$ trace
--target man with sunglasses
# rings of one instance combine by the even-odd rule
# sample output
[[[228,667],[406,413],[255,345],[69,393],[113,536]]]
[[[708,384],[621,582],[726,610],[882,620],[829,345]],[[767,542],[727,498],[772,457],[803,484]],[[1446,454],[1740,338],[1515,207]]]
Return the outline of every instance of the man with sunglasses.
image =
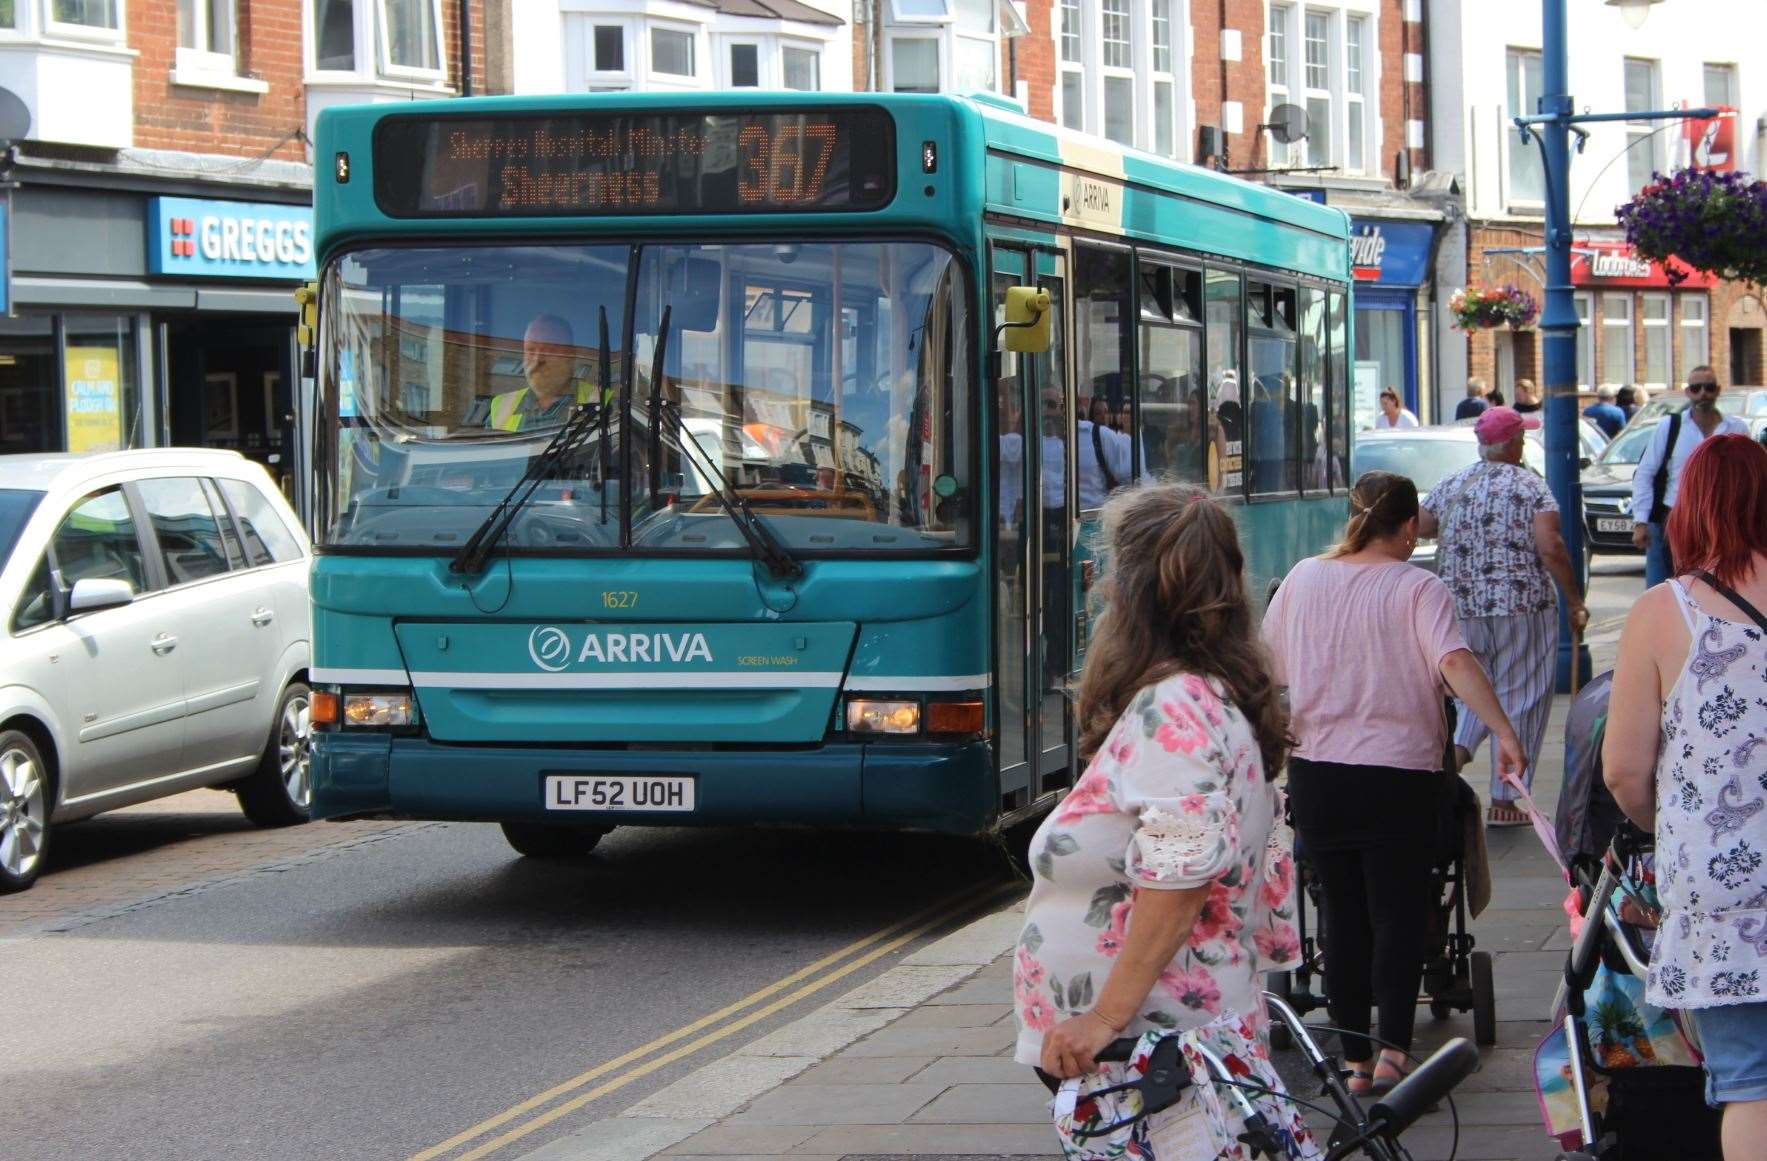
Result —
[[[1738,417],[1722,415],[1717,406],[1721,388],[1712,367],[1703,365],[1692,368],[1685,388],[1689,406],[1660,420],[1633,476],[1633,545],[1646,551],[1646,588],[1653,587],[1675,574],[1665,533],[1666,517],[1677,496],[1683,464],[1699,444],[1711,436],[1721,434],[1748,434],[1748,424]]]

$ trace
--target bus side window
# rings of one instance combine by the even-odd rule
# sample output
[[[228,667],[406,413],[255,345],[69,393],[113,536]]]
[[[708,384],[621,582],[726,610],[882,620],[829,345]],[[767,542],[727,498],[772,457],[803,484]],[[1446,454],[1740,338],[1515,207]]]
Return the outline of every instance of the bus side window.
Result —
[[[1101,507],[1109,492],[1134,480],[1137,467],[1131,382],[1134,335],[1130,253],[1124,251],[1078,246],[1075,253],[1076,331],[1078,373],[1074,452],[1080,509],[1083,513]]]
[[[1207,402],[1203,388],[1202,283],[1201,272],[1144,262],[1140,279],[1140,358],[1134,414],[1138,417],[1136,449],[1142,478],[1200,484],[1206,483]]]

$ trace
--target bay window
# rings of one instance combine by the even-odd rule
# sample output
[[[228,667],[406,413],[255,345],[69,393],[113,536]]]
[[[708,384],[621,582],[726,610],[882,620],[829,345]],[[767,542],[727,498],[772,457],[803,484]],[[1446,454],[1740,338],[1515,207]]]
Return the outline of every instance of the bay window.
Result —
[[[914,93],[937,93],[940,89],[940,66],[939,41],[935,38],[898,36],[892,38],[890,59],[891,73],[890,87],[892,91]]]
[[[783,85],[786,89],[806,91],[820,91],[820,54],[816,49],[788,46],[782,48]]]
[[[317,72],[363,74],[385,81],[418,81],[438,84],[446,80],[440,0],[311,0],[309,11],[312,24],[312,66]],[[213,4],[217,0],[191,0],[196,4]]]
[[[688,31],[653,26],[650,30],[651,65],[653,73],[671,77],[692,78],[696,75],[695,64],[695,34]]]
[[[890,0],[887,6],[889,25],[904,31],[891,33],[888,54],[888,88],[898,92],[937,92],[947,89],[962,91],[997,91],[1001,25],[1022,31],[1022,22],[1006,0]]]
[[[52,31],[64,31],[79,35],[118,33],[122,31],[120,0],[50,0],[48,23]]]
[[[440,13],[432,0],[380,0],[378,7],[381,24],[382,69],[389,73],[409,71],[431,73],[441,70]]]

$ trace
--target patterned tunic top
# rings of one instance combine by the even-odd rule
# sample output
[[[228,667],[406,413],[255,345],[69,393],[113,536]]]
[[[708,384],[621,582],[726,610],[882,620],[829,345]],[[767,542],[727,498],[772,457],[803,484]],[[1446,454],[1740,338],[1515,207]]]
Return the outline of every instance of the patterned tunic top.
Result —
[[[1687,662],[1665,702],[1657,771],[1657,877],[1665,916],[1652,951],[1646,998],[1663,1007],[1700,1008],[1767,1000],[1767,879],[1762,860],[1767,850],[1767,636],[1754,626],[1723,619],[1698,610],[1678,580],[1671,584],[1693,637]]]
[[[1445,478],[1430,490],[1422,506],[1439,518],[1439,574],[1454,595],[1457,613],[1462,618],[1520,615],[1556,607],[1555,589],[1534,544],[1533,519],[1542,512],[1557,512],[1559,507],[1543,479],[1524,466],[1483,460]]]
[[[1275,834],[1279,792],[1264,776],[1259,748],[1247,720],[1213,683],[1192,675],[1178,675],[1139,691],[1073,789],[1040,828],[1032,842],[1034,883],[1016,956],[1014,984],[1019,1031],[1016,1060],[1037,1065],[1044,1036],[1060,1019],[1089,1010],[1123,946],[1138,890],[1211,887],[1189,940],[1162,974],[1124,1035],[1136,1037],[1154,1028],[1198,1029],[1234,1012],[1260,1030],[1265,1024],[1261,973],[1299,961],[1299,941],[1294,928],[1293,859]]]

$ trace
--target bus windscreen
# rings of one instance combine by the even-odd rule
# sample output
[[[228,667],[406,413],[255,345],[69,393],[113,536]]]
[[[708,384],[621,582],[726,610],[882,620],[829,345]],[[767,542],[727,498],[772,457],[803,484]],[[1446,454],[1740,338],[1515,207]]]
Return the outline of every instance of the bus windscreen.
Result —
[[[859,107],[812,111],[723,113],[594,111],[496,116],[391,116],[377,124],[373,142],[376,202],[385,214],[400,218],[695,213],[746,213],[875,210],[889,203],[895,188],[893,123],[882,109]]]

